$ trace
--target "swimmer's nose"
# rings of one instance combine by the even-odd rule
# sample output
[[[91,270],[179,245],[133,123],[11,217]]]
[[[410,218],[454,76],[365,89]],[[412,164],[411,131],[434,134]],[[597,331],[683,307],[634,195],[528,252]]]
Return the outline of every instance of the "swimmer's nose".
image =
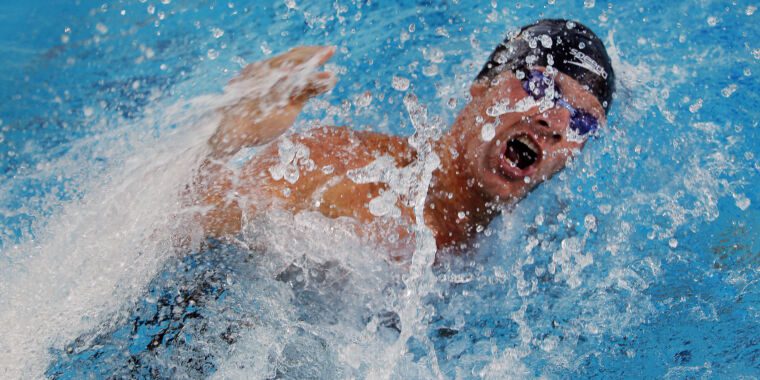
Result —
[[[570,124],[570,113],[567,109],[560,107],[555,107],[548,110],[534,114],[531,118],[530,121],[533,131],[543,136],[550,137],[555,141],[560,140],[564,137]]]

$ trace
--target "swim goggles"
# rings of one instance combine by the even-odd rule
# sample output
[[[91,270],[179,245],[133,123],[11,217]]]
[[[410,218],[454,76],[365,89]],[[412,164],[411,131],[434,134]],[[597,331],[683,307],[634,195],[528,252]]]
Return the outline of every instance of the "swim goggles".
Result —
[[[567,109],[570,113],[570,128],[578,134],[582,136],[596,131],[599,126],[599,122],[597,118],[588,112],[574,107],[561,97],[559,87],[548,77],[543,72],[536,70],[530,70],[522,80],[523,89],[537,101],[542,99],[548,94],[555,104]]]

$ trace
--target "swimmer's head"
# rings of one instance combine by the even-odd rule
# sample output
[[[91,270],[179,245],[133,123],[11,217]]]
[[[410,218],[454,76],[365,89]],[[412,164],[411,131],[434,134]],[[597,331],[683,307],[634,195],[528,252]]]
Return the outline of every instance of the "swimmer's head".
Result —
[[[533,67],[552,67],[574,79],[594,94],[608,113],[612,100],[612,95],[615,90],[615,77],[608,54],[602,42],[590,29],[579,22],[561,19],[545,19],[524,27],[516,34],[511,34],[495,49],[475,80],[485,80],[490,81],[506,70],[512,71],[521,70],[528,71]]]
[[[571,159],[580,153],[589,137],[605,126],[614,90],[614,73],[605,48],[597,36],[581,23],[564,20],[542,20],[522,28],[519,33],[510,36],[496,48],[470,88],[471,100],[460,112],[450,132],[463,155],[459,156],[483,199],[494,204],[519,200],[538,185],[563,169]]]

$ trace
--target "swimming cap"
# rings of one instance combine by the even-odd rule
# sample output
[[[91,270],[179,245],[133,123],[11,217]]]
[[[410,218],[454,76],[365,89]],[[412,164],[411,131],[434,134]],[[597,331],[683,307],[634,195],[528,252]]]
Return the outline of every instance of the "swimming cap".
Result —
[[[492,80],[500,73],[506,70],[514,71],[539,66],[552,67],[573,78],[595,95],[604,108],[608,113],[615,88],[615,76],[609,57],[602,41],[587,27],[578,22],[561,19],[544,19],[524,27],[515,35],[508,35],[504,41],[498,45],[476,78]]]

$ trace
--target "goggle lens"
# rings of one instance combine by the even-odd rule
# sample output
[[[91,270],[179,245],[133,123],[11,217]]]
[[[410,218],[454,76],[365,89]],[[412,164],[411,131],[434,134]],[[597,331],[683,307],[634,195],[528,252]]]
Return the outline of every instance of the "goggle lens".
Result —
[[[598,129],[599,125],[598,119],[587,111],[577,109],[561,98],[561,94],[558,87],[543,72],[536,70],[532,70],[523,78],[522,83],[523,89],[536,100],[540,100],[549,95],[556,99],[555,104],[561,106],[569,111],[571,117],[570,124],[570,128],[581,136],[594,132]]]

